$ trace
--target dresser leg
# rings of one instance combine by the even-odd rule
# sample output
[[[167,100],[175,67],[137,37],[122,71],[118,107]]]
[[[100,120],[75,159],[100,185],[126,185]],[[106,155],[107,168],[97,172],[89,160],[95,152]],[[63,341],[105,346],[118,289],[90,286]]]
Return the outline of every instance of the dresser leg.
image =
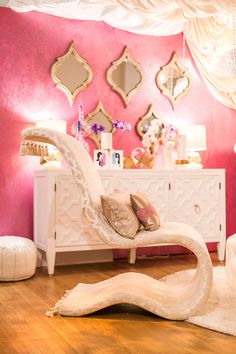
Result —
[[[136,258],[136,248],[131,248],[129,251],[129,263],[131,264],[135,264]]]
[[[48,271],[49,276],[50,276],[54,275],[55,259],[56,254],[55,249],[55,248],[51,249],[47,249],[46,254],[47,265]]]

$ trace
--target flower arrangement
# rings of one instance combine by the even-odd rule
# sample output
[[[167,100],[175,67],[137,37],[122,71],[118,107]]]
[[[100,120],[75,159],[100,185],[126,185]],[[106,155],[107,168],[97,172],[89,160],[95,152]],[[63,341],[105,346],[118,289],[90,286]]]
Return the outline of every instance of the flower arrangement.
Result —
[[[95,123],[89,126],[89,124],[86,129],[88,136],[91,134],[98,134],[105,131],[105,127],[103,125],[99,125]],[[130,131],[131,129],[131,124],[125,121],[123,121],[115,120],[112,124],[115,129],[119,129],[122,131]]]
[[[159,120],[156,119],[152,120],[150,125],[148,129],[144,135],[142,140],[142,144],[147,152],[151,154],[156,154],[158,149],[158,146],[162,144],[162,138],[164,126],[164,123],[158,119]]]
[[[178,134],[178,130],[174,125],[170,124],[164,127],[162,133],[162,142],[165,147],[169,149],[172,149],[176,147]]]
[[[159,152],[159,147],[162,146],[162,148],[170,149],[171,150],[175,148],[177,143],[178,130],[174,125],[170,124],[166,125],[160,120],[151,120],[151,123],[148,129],[144,135],[142,141],[143,148],[138,148],[134,149],[131,155],[131,159],[134,161],[132,165],[132,160],[129,166],[139,168],[153,168],[157,161],[158,156]]]
[[[117,129],[120,129],[122,131],[131,131],[131,124],[125,121],[123,121],[115,120],[113,123],[113,127]]]
[[[176,146],[177,140],[178,131],[176,127],[174,125],[170,124],[166,125],[158,120],[153,120],[150,126],[147,131],[144,135],[142,141],[142,145],[147,149],[149,149],[150,153],[157,153],[158,147],[159,145],[163,145],[167,148],[173,148]]]

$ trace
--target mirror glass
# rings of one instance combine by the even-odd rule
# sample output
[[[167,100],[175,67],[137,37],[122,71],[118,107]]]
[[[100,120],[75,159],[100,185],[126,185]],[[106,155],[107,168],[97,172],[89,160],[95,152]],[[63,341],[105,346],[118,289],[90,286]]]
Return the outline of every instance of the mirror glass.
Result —
[[[120,94],[126,106],[127,106],[130,98],[141,86],[143,82],[143,71],[139,64],[132,59],[128,52],[128,49],[125,47],[124,51],[121,56],[117,61],[113,62],[107,72],[107,80],[112,87],[112,89]]]
[[[93,133],[89,136],[90,139],[94,141],[98,149],[99,147],[100,149],[101,137],[101,133],[99,130],[100,125],[104,128],[103,132],[113,133],[114,135],[115,129],[113,125],[113,120],[111,116],[106,112],[101,102],[99,102],[97,106],[93,111],[89,113],[85,119],[86,121],[90,126],[97,125],[98,131]]]
[[[164,128],[164,124],[162,120],[153,110],[152,105],[150,105],[145,115],[140,118],[136,125],[136,131],[140,138],[142,139],[144,135],[147,131],[150,126],[151,126],[151,122],[154,120],[158,120],[159,124],[158,123],[159,128],[157,132],[156,130],[156,137],[159,138],[161,137],[163,128]]]
[[[175,53],[174,53],[170,61],[167,65],[163,66],[157,75],[156,82],[158,87],[164,95],[168,97],[171,102],[173,108],[178,101],[187,94],[190,89],[192,85],[192,80],[190,75],[186,68],[180,63]]]
[[[140,73],[136,68],[131,62],[125,61],[127,62],[123,62],[115,67],[112,73],[112,79],[115,84],[127,95],[140,83],[142,78]]]
[[[92,71],[86,60],[81,57],[76,50],[74,43],[72,43],[69,48],[66,54],[56,59],[56,62],[52,65],[51,70],[51,76],[56,85],[65,91],[73,103],[76,97],[79,92],[86,88],[91,81],[93,76]]]

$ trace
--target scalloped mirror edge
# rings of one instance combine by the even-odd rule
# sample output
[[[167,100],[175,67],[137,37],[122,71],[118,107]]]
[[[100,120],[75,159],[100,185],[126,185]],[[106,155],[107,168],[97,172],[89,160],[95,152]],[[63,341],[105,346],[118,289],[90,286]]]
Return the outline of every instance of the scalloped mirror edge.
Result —
[[[56,85],[66,93],[72,103],[74,103],[75,99],[80,91],[81,91],[87,87],[92,80],[93,76],[93,72],[86,59],[82,58],[77,51],[74,43],[73,40],[71,44],[70,44],[69,48],[65,54],[55,59],[57,60],[52,64],[50,71],[51,76],[52,80],[56,83]],[[78,82],[78,87],[76,87],[73,91],[68,88],[65,83],[62,82],[60,78],[57,77],[57,70],[60,65],[66,64],[66,62],[70,55],[73,55],[76,60],[80,63],[87,72],[87,79],[81,82]]]
[[[170,61],[165,65],[161,67],[160,71],[157,73],[156,78],[156,84],[159,89],[160,89],[161,93],[169,99],[171,103],[173,109],[174,109],[176,104],[178,103],[180,99],[187,95],[192,86],[192,80],[191,76],[188,71],[181,63],[178,58],[176,53],[174,52],[171,57]],[[176,65],[181,71],[183,76],[187,78],[188,82],[188,83],[187,87],[183,90],[184,91],[175,97],[169,93],[170,90],[165,87],[162,83],[160,78],[163,71],[173,66]]]
[[[113,119],[110,114],[106,112],[101,101],[99,101],[99,102],[94,110],[87,114],[87,115],[85,118],[86,121],[89,125],[89,120],[90,120],[100,112],[101,112],[106,119],[110,122],[112,123],[112,128],[110,131],[106,130],[105,131],[105,132],[109,132],[113,134],[114,134],[116,130],[113,125]],[[96,148],[100,148],[100,140],[97,134],[91,134],[89,137],[95,144],[98,147]],[[101,124],[102,126],[102,121]]]
[[[130,55],[128,51],[128,48],[125,46],[121,55],[117,60],[113,62],[107,70],[106,74],[106,78],[108,82],[112,87],[112,89],[118,93],[121,97],[123,100],[126,107],[127,107],[129,101],[132,95],[139,90],[143,83],[144,79],[144,72],[140,64],[135,61]],[[128,62],[127,61],[131,62],[135,67],[136,68],[140,75],[140,82],[127,94],[114,82],[112,78],[112,74],[113,70],[117,68],[117,66],[124,62]]]
[[[143,116],[139,118],[135,126],[135,129],[137,134],[140,138],[142,140],[145,133],[143,132],[142,131],[141,127],[145,120],[151,118],[151,116],[152,116],[156,117],[154,118],[160,120],[161,123],[163,123],[163,122],[162,118],[157,115],[153,108],[152,104],[150,104],[146,112]]]

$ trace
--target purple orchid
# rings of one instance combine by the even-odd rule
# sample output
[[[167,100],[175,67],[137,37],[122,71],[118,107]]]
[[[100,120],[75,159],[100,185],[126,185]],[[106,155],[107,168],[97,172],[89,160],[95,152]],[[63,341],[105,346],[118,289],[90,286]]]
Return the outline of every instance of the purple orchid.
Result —
[[[123,121],[115,120],[113,123],[114,128],[119,129],[123,131],[130,131],[131,129],[131,124],[126,122],[127,121]]]
[[[105,129],[105,127],[101,125],[99,125],[95,123],[91,125],[91,131],[92,133],[97,134],[100,132],[104,131]]]

